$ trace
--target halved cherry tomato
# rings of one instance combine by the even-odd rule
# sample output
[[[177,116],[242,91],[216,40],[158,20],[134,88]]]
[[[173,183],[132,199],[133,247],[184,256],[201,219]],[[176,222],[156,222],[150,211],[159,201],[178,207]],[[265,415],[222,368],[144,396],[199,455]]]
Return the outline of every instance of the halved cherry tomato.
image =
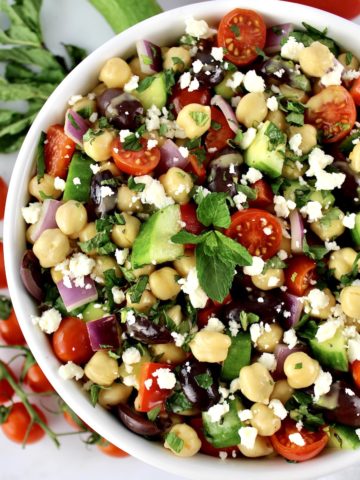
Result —
[[[354,382],[356,386],[356,387],[360,389],[360,362],[358,359],[351,364],[351,371]]]
[[[264,259],[269,259],[279,251],[282,237],[282,228],[280,223],[276,217],[264,210],[251,208],[237,212],[231,216],[231,226],[226,230],[225,234],[230,237],[237,240],[241,244],[246,247],[251,255],[256,256],[260,256]],[[263,230],[267,228],[272,230],[269,235]]]
[[[12,398],[14,394],[14,390],[6,379],[2,379],[0,382],[0,405],[8,402]],[[9,374],[13,377],[14,381],[18,382],[13,372],[10,368],[9,366],[5,365],[5,367]]]
[[[209,319],[212,317],[216,317],[218,312],[220,311],[220,306],[212,305],[209,306],[202,309],[197,312],[197,324],[200,328],[204,328],[208,323]]]
[[[38,364],[34,364],[28,369],[24,379],[24,383],[30,387],[34,392],[38,393],[42,393],[52,391],[54,391],[54,389],[46,377],[41,369]]]
[[[265,180],[261,179],[251,185],[251,188],[255,189],[257,196],[255,200],[249,200],[249,206],[252,208],[265,208],[272,205],[274,195],[270,186]]]
[[[155,169],[159,163],[160,159],[160,149],[156,146],[149,150],[147,148],[147,140],[143,138],[139,140],[142,147],[138,150],[125,150],[119,138],[116,138],[112,144],[112,155],[114,162],[119,169],[120,170],[130,175],[146,175]]]
[[[0,220],[3,220],[4,218],[5,207],[7,194],[8,192],[8,187],[6,183],[2,177],[0,177]]]
[[[300,432],[296,429],[296,424],[293,420],[287,419],[282,422],[280,430],[270,437],[271,442],[276,452],[288,460],[300,462],[308,460],[315,457],[324,449],[328,442],[329,437],[325,431],[320,428],[313,432],[310,431],[303,427]],[[289,435],[290,435],[296,433],[300,433],[305,442],[305,446],[300,446],[294,443],[289,440]]]
[[[156,407],[162,406],[164,402],[171,392],[171,389],[160,388],[157,381],[157,377],[153,375],[156,370],[173,368],[168,364],[147,362],[141,366],[139,382],[138,407],[137,410],[141,412],[147,412]],[[149,380],[149,382],[145,381]]]
[[[174,87],[169,101],[174,107],[175,113],[178,114],[182,108],[189,104],[194,103],[204,105],[209,105],[211,98],[211,90],[204,88],[200,88],[191,92],[186,88],[182,90],[178,82]]]
[[[31,418],[23,403],[17,402],[12,405],[9,415],[6,420],[1,426],[4,433],[11,441],[18,443],[22,443],[26,440],[25,444],[31,444],[36,442],[43,438],[45,434],[44,430],[42,429],[40,425],[35,423],[31,426]],[[40,417],[43,422],[47,423],[43,412],[35,405],[32,406]]]
[[[195,153],[191,153],[191,150],[188,157],[189,162],[185,170],[188,172],[192,173],[197,176],[197,183],[201,184],[205,181],[206,177],[206,169],[207,159],[202,160],[202,155],[195,154],[196,151],[199,151],[199,153],[205,153],[203,147],[200,147],[192,151]]]
[[[323,143],[329,143],[336,142],[347,136],[352,129],[356,120],[356,107],[353,99],[349,92],[342,86],[329,86],[316,95],[310,98],[306,105],[305,117],[305,121],[315,126],[323,135]]]
[[[67,317],[62,320],[58,329],[54,334],[52,338],[52,343],[55,354],[59,359],[65,362],[71,361],[78,364],[84,364],[90,359],[94,352],[92,350],[87,329],[85,322],[77,317]]]
[[[180,206],[180,211],[181,219],[185,224],[185,230],[193,234],[198,235],[204,230],[204,226],[198,221],[196,213],[196,205],[193,203],[188,203]]]
[[[350,93],[354,101],[357,106],[360,106],[360,77],[353,82],[353,83],[350,90]]]
[[[230,458],[233,456],[233,452],[236,452],[236,457],[239,452],[238,448],[235,445],[234,447],[218,448],[214,447],[211,443],[207,441],[203,431],[203,423],[201,418],[191,418],[190,423],[196,432],[201,442],[201,446],[200,451],[206,455],[207,455],[219,458],[219,452],[226,452]]]
[[[213,123],[216,127],[210,127],[205,140],[205,145],[208,153],[210,157],[214,157],[223,149],[228,146],[228,140],[235,138],[235,133],[231,129],[225,117],[221,111],[217,107],[213,106],[211,108],[211,119]]]
[[[19,324],[14,310],[12,310],[8,319],[4,320],[0,319],[0,335],[7,345],[25,345],[26,341],[24,337]]]
[[[46,171],[50,176],[57,177],[66,178],[68,167],[69,165],[76,146],[75,142],[65,135],[63,126],[55,124],[49,127],[46,138],[46,142],[44,146],[44,151]]]
[[[316,276],[316,262],[304,255],[300,255],[291,258],[287,263],[288,265],[284,271],[285,275],[285,283],[288,289],[289,293],[299,296],[303,296],[311,286],[311,281],[315,280]]]
[[[98,441],[97,446],[101,452],[109,456],[121,458],[129,456],[130,455],[126,452],[117,447],[103,438],[101,438],[99,442]]]
[[[4,251],[3,242],[0,241],[0,288],[7,288],[7,282],[5,268],[4,255]]]
[[[254,61],[258,55],[258,51],[264,48],[266,40],[266,25],[262,17],[256,12],[251,10],[236,8],[223,17],[218,28],[218,45],[226,49],[225,58],[237,65],[247,65]]]

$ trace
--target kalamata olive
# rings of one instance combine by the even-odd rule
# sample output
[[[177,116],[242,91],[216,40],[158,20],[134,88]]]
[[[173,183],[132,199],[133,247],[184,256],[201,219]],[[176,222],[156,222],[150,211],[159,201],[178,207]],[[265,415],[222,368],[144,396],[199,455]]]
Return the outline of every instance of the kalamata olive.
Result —
[[[20,275],[23,283],[27,291],[36,299],[40,301],[43,299],[44,293],[42,287],[43,283],[40,264],[37,258],[32,250],[26,250],[23,256],[20,269]]]
[[[330,422],[336,422],[357,428],[360,427],[360,398],[359,391],[349,384],[344,381],[335,381],[332,385],[329,393],[321,399],[321,404],[324,405],[324,417]]]
[[[151,421],[141,414],[135,411],[129,406],[125,404],[119,404],[115,410],[115,414],[128,429],[133,432],[139,435],[146,436],[156,436],[160,434],[165,429],[159,426],[156,422]]]
[[[219,61],[215,60],[211,53],[206,51],[202,51],[198,50],[198,51],[194,58],[194,61],[199,60],[203,63],[202,67],[200,71],[196,73],[194,73],[194,77],[199,81],[200,85],[208,87],[216,86],[218,84],[224,79],[224,72]]]
[[[343,209],[345,212],[353,207],[359,207],[359,201],[355,199],[359,199],[360,179],[360,175],[355,173],[350,167],[347,162],[337,161],[332,164],[341,172],[345,174],[345,181],[339,189],[335,189],[332,193],[336,196],[336,205]]]
[[[117,198],[117,187],[113,185],[107,184],[106,181],[113,180],[114,178],[112,174],[109,170],[104,170],[106,171],[96,173],[92,178],[90,192],[90,197],[95,206],[95,213],[99,216],[103,216],[108,213],[115,209]],[[110,190],[114,193],[109,196]]]
[[[123,94],[123,90],[116,88],[109,88],[111,89],[107,89],[99,96],[98,96],[96,100],[97,104],[97,108],[99,112],[102,116],[106,116],[106,112],[108,107],[113,99]]]
[[[144,110],[140,102],[133,96],[127,93],[123,93],[120,89],[108,89],[98,98],[97,102],[100,110],[109,120],[112,125],[119,129],[126,129],[135,130],[140,126]]]
[[[222,155],[210,163],[210,173],[208,179],[208,187],[210,191],[217,192],[226,192],[233,196],[237,193],[236,186],[241,173],[242,155],[238,153],[228,153]]]
[[[215,365],[203,362],[189,361],[182,365],[178,376],[181,387],[185,396],[193,405],[201,410],[207,410],[212,406],[218,403],[220,399],[219,389],[219,385],[216,379],[218,378],[220,373]],[[209,378],[213,380],[212,381],[211,385],[206,387],[201,386],[202,383],[200,379]]]
[[[156,324],[150,320],[146,316],[140,315],[136,315],[136,319],[135,322],[131,321],[131,322],[128,321],[126,325],[129,336],[143,343],[148,344],[157,344],[172,343],[174,340],[170,332],[166,327],[162,325]]]

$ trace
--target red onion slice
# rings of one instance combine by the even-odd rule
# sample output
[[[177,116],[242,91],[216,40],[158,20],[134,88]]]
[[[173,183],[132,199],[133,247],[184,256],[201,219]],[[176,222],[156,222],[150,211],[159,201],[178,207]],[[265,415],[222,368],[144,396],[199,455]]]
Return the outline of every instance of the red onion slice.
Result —
[[[57,210],[62,204],[62,202],[57,200],[49,199],[45,199],[42,208],[39,220],[30,235],[30,238],[33,243],[36,241],[45,230],[50,229],[57,228],[57,224],[55,218]]]
[[[216,105],[221,111],[225,117],[231,130],[236,133],[239,129],[239,125],[232,107],[231,106],[224,98],[219,95],[215,95],[212,99],[211,101],[211,105]]]
[[[294,29],[294,25],[291,23],[286,23],[267,28],[266,42],[265,49],[264,48],[265,53],[269,54],[278,53],[281,49],[281,42],[282,38],[288,36]]]
[[[120,347],[120,339],[119,330],[116,317],[115,315],[111,315],[86,323],[89,336],[91,347],[93,351],[101,350],[105,348],[116,349]]]
[[[283,312],[290,312],[291,315],[286,317],[282,320],[282,324],[288,328],[292,328],[296,326],[300,320],[304,305],[302,298],[288,293],[283,294],[284,307]]]
[[[279,379],[285,378],[284,368],[284,364],[287,357],[291,354],[297,352],[302,352],[306,350],[305,345],[298,345],[291,349],[285,344],[278,344],[275,348],[274,352],[277,363],[275,371],[271,373],[275,381]]]
[[[80,146],[83,146],[83,137],[89,128],[89,123],[75,111],[71,109],[68,109],[65,116],[65,120],[64,131],[67,136]]]
[[[177,167],[183,169],[188,165],[189,159],[184,157],[181,152],[179,148],[171,139],[167,139],[160,149],[161,156],[159,164],[156,171],[160,174],[165,173],[169,168],[173,167]]]
[[[291,251],[294,253],[299,253],[303,252],[304,228],[303,220],[301,215],[298,210],[294,209],[296,210],[291,211],[289,218],[290,219],[291,241]]]
[[[161,71],[162,69],[162,56],[160,47],[147,40],[139,40],[136,44],[137,51],[140,63],[140,67],[142,72],[146,74],[151,75]]]
[[[39,262],[32,250],[26,250],[22,259],[20,270],[20,275],[23,283],[26,289],[36,300],[40,301],[43,299],[43,295],[41,269]]]
[[[64,280],[59,281],[57,284],[58,289],[65,306],[68,311],[70,311],[81,306],[93,301],[97,300],[98,296],[94,281],[88,276],[84,276],[84,287],[77,287],[72,280],[69,280],[71,284],[71,289],[64,285]]]

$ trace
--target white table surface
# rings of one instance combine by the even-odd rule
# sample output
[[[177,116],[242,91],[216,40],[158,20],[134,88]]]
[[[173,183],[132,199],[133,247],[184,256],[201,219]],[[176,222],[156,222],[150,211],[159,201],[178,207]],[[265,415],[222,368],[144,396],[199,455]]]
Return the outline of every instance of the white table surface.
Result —
[[[63,437],[61,447],[58,451],[50,440],[46,438],[42,441],[25,449],[8,441],[0,431],[0,480],[50,480],[58,479],[75,480],[97,480],[102,477],[113,478],[130,478],[134,480],[146,479],[153,480],[180,480],[184,477],[172,475],[149,466],[131,457],[122,459],[109,457],[101,454],[94,446],[86,446],[77,435]],[[46,21],[43,25],[46,42],[49,47],[61,53],[60,42],[72,43],[83,47],[90,51],[94,49],[112,36],[113,32],[102,17],[90,6],[86,0],[44,0],[43,17]],[[322,480],[360,480],[360,465],[335,474],[320,479]],[[16,155],[0,155],[0,176],[9,181]],[[200,2],[202,0],[158,0],[165,10],[187,4]],[[48,415],[53,430],[66,433],[69,429],[60,416]]]

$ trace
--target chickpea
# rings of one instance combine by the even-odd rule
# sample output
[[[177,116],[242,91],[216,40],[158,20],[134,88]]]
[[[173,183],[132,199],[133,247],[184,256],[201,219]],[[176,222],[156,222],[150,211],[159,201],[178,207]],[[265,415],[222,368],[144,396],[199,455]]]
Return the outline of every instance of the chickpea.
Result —
[[[351,152],[349,156],[350,162],[350,166],[352,170],[356,173],[360,173],[360,143],[357,143]]]
[[[186,424],[182,423],[175,425],[170,429],[170,433],[174,434],[183,441],[183,446],[180,452],[174,451],[165,439],[164,447],[172,451],[176,455],[182,457],[190,457],[196,454],[200,450],[201,446],[201,442],[196,432],[193,428]]]
[[[287,128],[287,124],[284,113],[280,110],[275,110],[277,111],[269,111],[265,119],[275,124],[281,131],[285,132]]]
[[[294,392],[294,389],[288,384],[287,380],[283,379],[282,380],[278,380],[275,384],[274,389],[270,397],[270,400],[276,399],[281,401],[284,404],[291,398]]]
[[[31,224],[26,230],[26,241],[31,244],[35,243],[34,242],[34,236],[33,238],[36,229],[37,229],[38,224],[36,222],[35,224]]]
[[[106,161],[101,163],[98,165],[99,169],[99,172],[108,171],[110,171],[114,177],[119,176],[120,176],[121,172],[120,171],[114,163],[110,160],[111,161]]]
[[[37,180],[37,176],[35,176],[30,180],[28,188],[30,195],[31,195],[40,201],[43,201],[44,197],[51,197],[55,199],[59,198],[62,194],[62,191],[55,189],[54,182],[55,178],[47,174],[46,173],[40,181]]]
[[[271,436],[281,428],[281,419],[275,415],[272,409],[265,405],[261,403],[255,403],[251,408],[252,415],[252,419],[250,420],[251,426],[257,429],[259,435],[264,436]]]
[[[289,256],[291,253],[291,240],[290,238],[282,237],[280,246],[280,250],[284,250]]]
[[[181,348],[171,343],[161,344],[152,345],[151,348],[152,354],[157,357],[160,356],[160,361],[177,365],[182,363],[186,360],[187,356],[186,352]]]
[[[133,74],[134,75],[138,76],[140,80],[141,80],[147,77],[148,75],[141,70],[140,60],[138,56],[136,56],[130,61],[129,65]]]
[[[343,288],[340,294],[340,301],[342,309],[346,315],[355,319],[360,319],[360,286],[349,286],[344,288]]]
[[[143,313],[147,313],[157,301],[153,294],[147,290],[144,290],[139,302],[135,303],[132,302],[129,294],[126,294],[126,302],[127,300],[126,306],[132,308],[137,311]]]
[[[333,274],[337,280],[340,280],[342,276],[347,274],[351,272],[354,263],[357,255],[356,251],[353,249],[348,247],[346,248],[342,248],[336,251],[332,252],[329,262],[328,266],[329,270],[333,270]],[[358,264],[360,267],[360,262]]]
[[[78,236],[80,242],[85,242],[90,240],[95,237],[97,233],[96,228],[95,222],[91,222],[87,224],[86,224],[84,228],[80,231]]]
[[[176,167],[171,167],[165,174],[160,176],[159,181],[163,186],[167,195],[174,199],[175,202],[181,204],[187,204],[190,200],[190,193],[194,185],[192,178],[188,173],[181,169]]]
[[[291,100],[303,103],[306,103],[309,97],[308,96],[304,91],[300,89],[294,88],[286,84],[282,84],[279,88],[282,95],[287,98]]]
[[[99,80],[105,83],[108,88],[123,88],[125,84],[129,81],[132,75],[131,69],[127,63],[122,59],[117,57],[113,57],[106,62],[102,68],[99,75]]]
[[[182,72],[191,65],[191,57],[189,51],[183,47],[173,47],[166,51],[166,52],[163,56],[163,69],[170,69],[177,72]],[[182,61],[177,64],[175,59],[179,59]]]
[[[344,214],[338,209],[339,213],[339,217],[331,220],[331,222],[326,223],[321,221],[322,219],[311,223],[310,226],[311,229],[321,240],[326,241],[332,240],[343,234],[345,230],[345,226],[343,225],[342,220],[344,218]]]
[[[345,67],[345,70],[358,70],[360,66],[360,63],[358,59],[355,55],[351,54],[351,58],[349,62],[349,52],[346,53],[341,53],[338,57],[339,62]]]
[[[49,229],[44,231],[35,242],[33,246],[33,251],[35,255],[39,260],[40,264],[43,268],[50,268],[65,260],[71,249],[69,241],[66,235],[59,229]]]
[[[112,241],[118,246],[122,248],[128,248],[132,246],[138,234],[140,229],[141,223],[139,219],[126,213],[123,213],[123,217],[125,221],[125,225],[115,225],[112,230],[111,235]]]
[[[95,262],[95,266],[93,269],[93,273],[98,283],[104,283],[104,272],[111,269],[115,270],[116,276],[121,278],[122,273],[115,259],[112,257],[104,255],[94,257]]]
[[[79,232],[84,228],[87,223],[87,212],[83,204],[73,200],[69,200],[63,204],[57,209],[55,217],[58,226],[62,232],[66,235],[74,235],[78,236]]]
[[[297,389],[305,388],[308,387],[314,383],[320,372],[320,367],[319,363],[304,352],[296,352],[289,355],[286,359],[284,365],[284,372],[287,378],[288,383],[290,387]]]
[[[152,292],[158,299],[163,300],[168,300],[174,297],[179,293],[181,288],[177,281],[178,274],[177,271],[172,268],[168,267],[164,267],[158,270],[157,270],[150,274],[149,279],[150,288]]]
[[[56,284],[62,280],[63,278],[63,273],[62,275],[61,271],[56,270],[55,267],[52,267],[50,271],[51,277],[54,283]]]
[[[115,359],[110,357],[107,351],[103,350],[99,350],[93,355],[86,365],[84,369],[86,377],[93,382],[101,386],[110,387],[117,378],[119,378],[119,370],[117,362]]]
[[[139,278],[141,276],[145,275],[149,275],[155,270],[155,266],[152,264],[145,265],[136,269],[132,269],[131,261],[127,260],[126,260],[125,264],[125,268],[130,271],[134,278],[135,279]]]
[[[258,351],[264,352],[268,352],[272,353],[280,342],[282,338],[283,334],[283,329],[276,323],[270,323],[268,331],[264,331],[256,341],[256,347]]]
[[[280,287],[280,286],[284,285],[285,278],[283,269],[269,269],[263,274],[256,275],[251,277],[253,284],[258,288],[265,291]]]
[[[98,400],[100,405],[107,408],[120,404],[125,404],[130,396],[132,392],[133,388],[120,383],[114,383],[108,388],[100,390]]]
[[[195,256],[192,251],[185,251],[185,254],[181,257],[173,262],[173,264],[178,273],[183,277],[187,277],[187,276],[192,269],[196,266],[196,261]]]
[[[272,392],[274,387],[274,382],[268,370],[261,364],[256,362],[248,366],[243,367],[240,371],[239,378],[239,386],[242,393],[245,397],[254,402],[268,404]]]
[[[215,363],[224,361],[226,359],[231,342],[231,340],[229,336],[219,332],[206,330],[202,330],[195,334],[193,340],[189,344],[192,353],[197,360],[203,362]]]
[[[182,313],[181,306],[179,305],[175,305],[165,311],[167,312],[166,313],[174,323],[178,326],[179,326],[183,319],[183,315]]]
[[[251,449],[240,444],[238,447],[240,451],[245,457],[252,458],[267,456],[274,452],[272,445],[269,439],[265,437],[257,436],[255,442],[254,447]]]
[[[317,131],[315,127],[309,124],[305,124],[302,126],[297,127],[295,126],[289,126],[289,136],[290,138],[296,134],[300,134],[302,139],[301,143],[299,148],[302,150],[303,154],[309,153],[317,144]]]
[[[83,145],[84,150],[86,154],[96,162],[104,162],[108,160],[112,155],[112,143],[115,137],[115,133],[111,130],[104,130],[97,134],[100,131],[94,132],[97,133],[88,140],[84,140]]]
[[[86,97],[84,97],[78,101],[72,106],[72,110],[79,113],[84,113],[86,117],[86,118],[90,117],[92,113],[96,112],[96,101],[90,99]]]
[[[192,103],[182,108],[177,117],[176,121],[180,128],[184,130],[187,138],[191,139],[196,138],[201,136],[210,128],[211,122],[211,111],[209,106],[205,106],[200,104]]]
[[[327,46],[317,41],[312,43],[309,47],[304,48],[299,54],[299,61],[302,71],[307,75],[311,77],[316,77],[320,78],[329,70],[330,70],[334,63],[334,56]]]
[[[326,287],[323,291],[324,294],[326,294],[329,303],[326,307],[319,309],[317,308],[313,309],[308,301],[304,301],[307,308],[306,311],[309,309],[311,317],[322,319],[326,320],[331,314],[332,309],[336,304],[336,300],[334,296],[331,291],[327,288]]]
[[[123,184],[118,188],[117,195],[117,207],[121,212],[131,213],[138,212],[142,210],[142,205],[140,201],[135,192],[128,187],[128,186]]]
[[[248,128],[256,126],[265,119],[268,113],[268,110],[264,93],[249,93],[242,97],[236,109],[236,116],[237,120]]]

